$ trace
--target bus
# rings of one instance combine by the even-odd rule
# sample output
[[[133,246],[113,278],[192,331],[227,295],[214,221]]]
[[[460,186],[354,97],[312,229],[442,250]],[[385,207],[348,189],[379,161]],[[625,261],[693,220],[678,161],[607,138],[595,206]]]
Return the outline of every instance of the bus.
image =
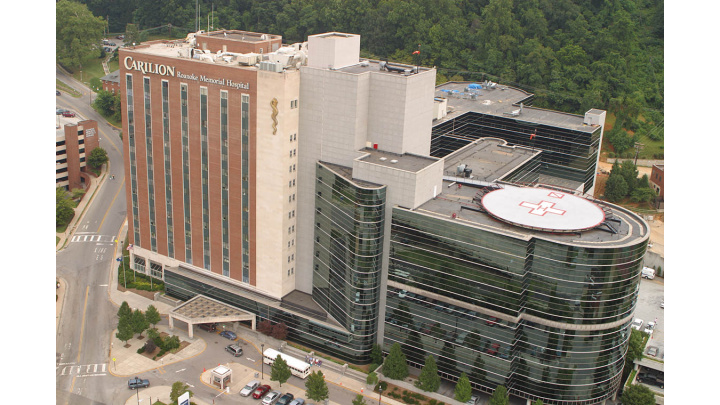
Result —
[[[282,353],[270,348],[265,350],[263,354],[264,362],[265,364],[272,365],[277,356],[281,356],[287,363],[291,371],[292,375],[296,376],[302,379],[306,379],[310,372],[311,365],[301,360],[295,358],[283,353]]]

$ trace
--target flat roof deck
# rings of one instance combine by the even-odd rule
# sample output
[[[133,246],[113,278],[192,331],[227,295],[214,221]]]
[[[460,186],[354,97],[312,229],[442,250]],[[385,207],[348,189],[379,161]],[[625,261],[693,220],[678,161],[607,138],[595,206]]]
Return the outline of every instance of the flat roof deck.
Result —
[[[506,141],[495,138],[479,138],[466,146],[444,157],[445,161],[444,173],[449,176],[459,175],[457,171],[459,166],[463,165],[472,170],[471,179],[486,182],[490,182],[500,179],[530,159],[540,154],[540,150],[528,148],[521,146],[508,146]]]
[[[405,77],[405,73],[393,71],[383,70],[380,67],[380,60],[361,59],[361,61],[354,65],[340,68],[335,70],[347,73],[356,74],[361,74],[369,72],[377,72],[390,75],[402,76]],[[393,62],[386,62],[390,67],[395,68],[408,69],[412,70],[417,68],[419,73],[423,73],[432,70],[430,68]],[[412,72],[409,76],[416,74]]]
[[[501,221],[484,212],[476,211],[482,207],[474,200],[481,188],[467,185],[461,187],[449,181],[444,181],[441,194],[423,204],[413,211],[423,214],[453,221],[459,221],[466,225],[475,227],[521,239],[539,238],[561,243],[593,247],[615,247],[635,243],[640,239],[649,237],[649,228],[646,222],[635,214],[616,206],[610,206],[613,216],[621,220],[620,224],[612,222],[613,227],[617,230],[616,234],[606,231],[603,226],[575,233],[556,233],[524,228]],[[462,205],[471,209],[461,209]],[[537,203],[540,201],[530,201],[530,203]],[[507,188],[515,186],[503,186]],[[456,218],[452,219],[454,213]]]
[[[519,116],[510,114],[520,109],[519,103],[524,100],[530,98],[532,94],[519,89],[503,85],[496,85],[494,89],[484,88],[476,90],[477,98],[473,100],[465,90],[472,82],[448,82],[435,87],[435,98],[447,99],[448,105],[448,115],[442,119],[435,121],[434,126],[455,118],[467,112],[475,112],[515,119],[516,120],[591,133],[595,131],[598,127],[584,124],[584,117],[579,115],[524,106]]]
[[[412,172],[417,172],[438,161],[440,159],[416,155],[406,153],[401,155],[371,148],[363,148],[359,152],[367,154],[359,159],[361,162],[371,163],[399,170],[402,170]]]

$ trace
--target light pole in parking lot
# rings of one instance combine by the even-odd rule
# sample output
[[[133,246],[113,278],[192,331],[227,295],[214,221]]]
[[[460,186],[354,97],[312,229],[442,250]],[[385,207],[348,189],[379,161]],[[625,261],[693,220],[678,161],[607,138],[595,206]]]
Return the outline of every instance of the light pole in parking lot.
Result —
[[[264,377],[264,344],[261,344],[261,382]]]

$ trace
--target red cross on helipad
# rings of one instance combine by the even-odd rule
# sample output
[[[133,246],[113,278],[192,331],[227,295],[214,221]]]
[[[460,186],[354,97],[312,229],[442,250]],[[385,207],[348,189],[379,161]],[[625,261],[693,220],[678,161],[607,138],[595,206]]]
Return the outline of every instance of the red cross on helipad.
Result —
[[[521,207],[531,208],[530,214],[541,216],[545,216],[545,213],[550,213],[560,215],[562,215],[567,211],[553,208],[552,207],[556,204],[552,202],[542,201],[538,204],[535,204],[524,201],[518,205],[523,206]]]

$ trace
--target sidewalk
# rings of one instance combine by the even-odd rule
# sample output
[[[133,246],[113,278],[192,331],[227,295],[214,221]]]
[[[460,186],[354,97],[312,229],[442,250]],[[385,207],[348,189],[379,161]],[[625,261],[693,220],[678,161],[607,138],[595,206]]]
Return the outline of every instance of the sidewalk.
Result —
[[[79,223],[81,222],[86,210],[87,206],[91,203],[95,196],[96,192],[104,182],[109,171],[109,162],[103,166],[100,177],[95,177],[90,174],[90,184],[88,187],[85,195],[75,209],[75,214],[71,221],[66,228],[65,232],[56,234],[56,236],[60,238],[56,246],[56,251],[62,250],[65,246],[67,242],[73,235]]]

